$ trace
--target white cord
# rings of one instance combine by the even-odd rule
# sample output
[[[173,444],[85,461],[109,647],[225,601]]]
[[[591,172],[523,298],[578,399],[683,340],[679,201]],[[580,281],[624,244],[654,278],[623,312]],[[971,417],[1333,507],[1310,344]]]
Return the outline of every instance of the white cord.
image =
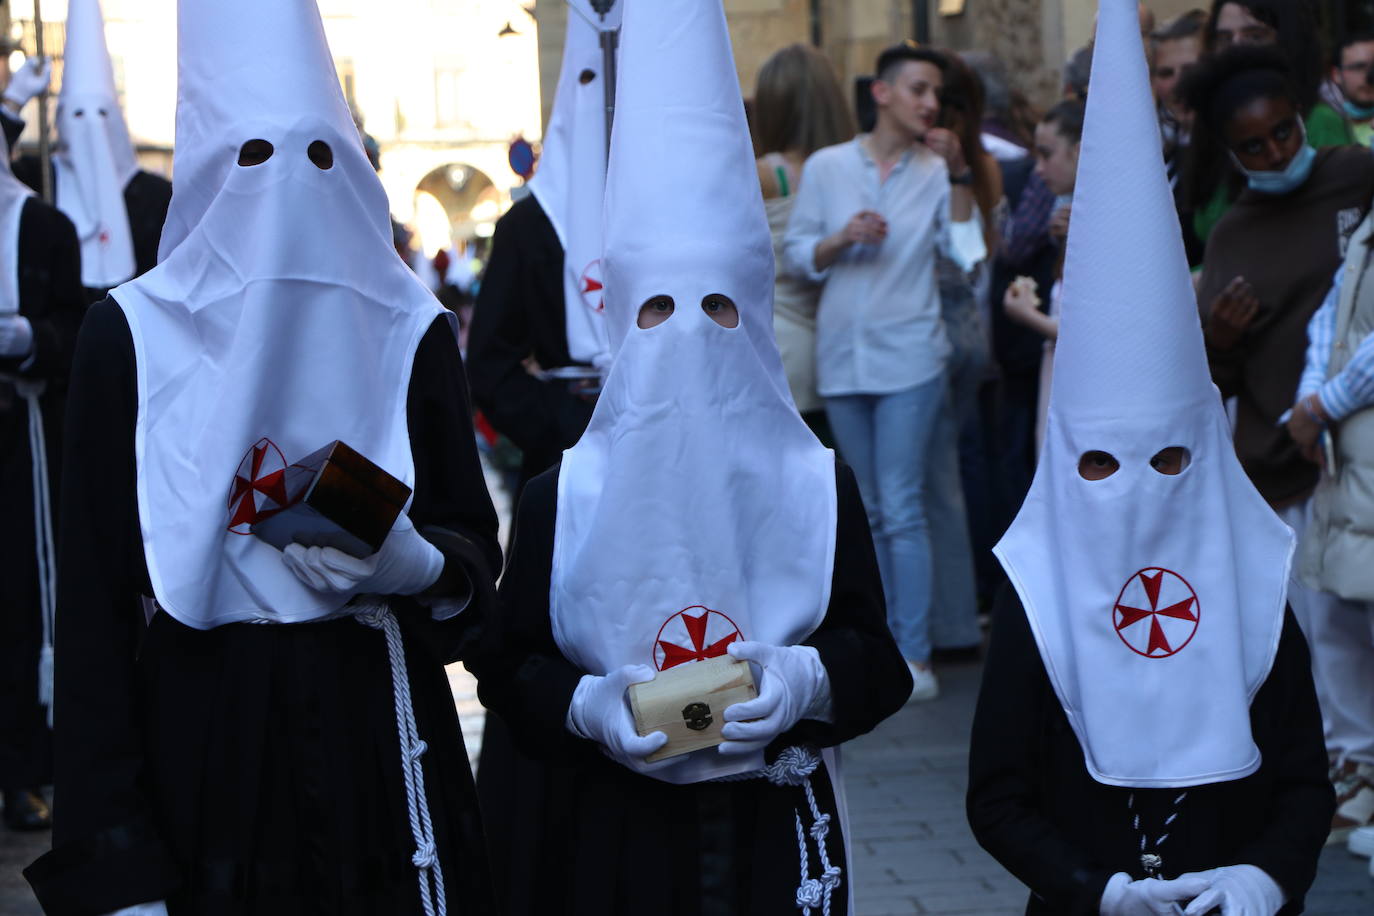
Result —
[[[792,746],[783,750],[775,762],[758,773],[776,786],[801,786],[805,792],[812,820],[809,832],[816,845],[822,872],[819,878],[812,878],[809,873],[806,837],[800,814],[794,811],[800,858],[801,882],[797,890],[796,905],[805,916],[810,916],[813,908],[819,907],[825,916],[830,916],[832,895],[841,880],[841,869],[830,862],[826,845],[831,817],[828,813],[822,813],[817,802],[810,778],[821,763],[820,755],[810,748]]]
[[[446,916],[446,895],[424,783],[424,776],[421,758],[427,749],[427,744],[419,738],[412,700],[401,632],[395,616],[387,605],[371,603],[357,606],[355,615],[361,624],[384,632],[389,657],[410,824],[416,848],[411,860],[419,872],[421,901],[426,916]]]
[[[37,556],[40,612],[42,623],[42,638],[38,676],[39,702],[47,708],[47,724],[51,729],[53,722],[53,634],[55,621],[56,565],[46,443],[40,399],[46,386],[42,380],[16,379],[14,385],[27,404],[29,441],[34,499],[35,551]]]

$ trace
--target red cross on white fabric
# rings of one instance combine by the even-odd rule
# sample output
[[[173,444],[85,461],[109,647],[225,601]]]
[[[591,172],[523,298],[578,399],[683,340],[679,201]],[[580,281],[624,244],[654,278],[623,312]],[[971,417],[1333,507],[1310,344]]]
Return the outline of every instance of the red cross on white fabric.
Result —
[[[228,530],[237,534],[249,534],[253,523],[281,511],[288,501],[285,479],[286,464],[282,453],[271,440],[264,438],[253,445],[241,461],[232,482],[228,500],[229,517]]]
[[[581,276],[580,283],[580,289],[585,305],[593,311],[600,312],[604,310],[604,303],[603,294],[604,286],[601,280],[600,267],[600,259],[596,259],[586,266]]]
[[[1182,650],[1194,637],[1200,622],[1200,609],[1196,593],[1183,577],[1169,570],[1153,567],[1138,571],[1131,577],[1121,591],[1113,610],[1113,621],[1117,634],[1125,645],[1138,654],[1150,658],[1163,658],[1171,656]]]
[[[681,664],[722,656],[732,642],[743,639],[741,631],[727,615],[703,606],[692,606],[671,616],[660,629],[654,645],[654,662],[657,670],[666,670]]]

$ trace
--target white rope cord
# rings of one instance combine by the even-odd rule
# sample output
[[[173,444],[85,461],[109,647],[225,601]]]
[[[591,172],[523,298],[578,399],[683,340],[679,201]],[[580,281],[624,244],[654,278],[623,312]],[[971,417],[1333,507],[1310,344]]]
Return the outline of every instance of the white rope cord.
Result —
[[[56,565],[46,444],[40,400],[46,384],[40,380],[16,379],[14,385],[27,404],[29,440],[34,498],[35,551],[37,556],[40,610],[42,625],[42,639],[38,675],[39,702],[47,708],[47,721],[50,728],[53,723],[53,635],[55,621]]]
[[[815,842],[822,871],[818,878],[810,877],[806,836],[800,814],[794,811],[800,858],[801,882],[796,894],[796,906],[802,910],[803,916],[810,916],[813,908],[820,908],[824,916],[830,916],[833,892],[841,882],[841,869],[830,862],[826,845],[831,817],[828,813],[822,813],[817,802],[810,777],[821,763],[820,755],[810,748],[794,746],[785,749],[773,764],[758,773],[776,786],[800,786],[804,789],[812,819],[809,834]]]
[[[431,817],[427,802],[421,758],[427,749],[427,744],[419,738],[414,712],[401,633],[395,614],[384,604],[367,604],[358,606],[355,616],[362,624],[382,631],[385,636],[391,670],[397,722],[411,831],[417,848],[411,859],[419,873],[421,901],[426,916],[446,916],[446,897],[442,871],[438,858]]]

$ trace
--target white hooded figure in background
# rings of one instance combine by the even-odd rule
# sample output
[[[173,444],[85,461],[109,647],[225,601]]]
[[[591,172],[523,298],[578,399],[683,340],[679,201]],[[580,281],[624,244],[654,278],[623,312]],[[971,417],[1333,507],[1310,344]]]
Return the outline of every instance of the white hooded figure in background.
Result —
[[[106,45],[104,21],[99,0],[69,0],[62,84],[55,117],[62,148],[53,156],[55,204],[75,223],[82,246],[82,285],[94,289],[108,289],[134,277],[136,270],[134,243],[124,195],[126,186],[139,171],[132,142],[119,103],[111,61]]]
[[[1329,792],[1305,646],[1284,610],[1294,537],[1252,486],[1235,455],[1224,407],[1209,374],[1193,290],[1164,164],[1133,0],[1104,0],[1100,14],[1064,273],[1063,308],[1043,452],[1026,501],[996,550],[1024,607],[1024,618],[1013,609],[994,628],[971,757],[970,817],[981,841],[1031,888],[1050,913],[1065,905],[1056,871],[1082,894],[1101,893],[1102,914],[1169,913],[1176,900],[1193,916],[1220,905],[1224,912],[1271,915],[1310,883]],[[1270,793],[1275,780],[1307,799],[1302,822],[1243,822],[1283,806]],[[1024,835],[1012,836],[1023,803],[1063,836],[1032,853]],[[1031,748],[1055,735],[1046,718],[1066,722],[1076,741],[1063,743],[1064,762]],[[1071,810],[1117,810],[1121,833],[1099,834]],[[1019,801],[1020,788],[1039,785],[1041,768],[1058,789]],[[1266,835],[1281,851],[1237,847]],[[1039,660],[1018,636],[1029,631]],[[1029,866],[1037,853],[1056,864]],[[1216,834],[1217,820],[1231,824],[1231,832]]]
[[[488,605],[499,557],[495,519],[476,452],[454,322],[401,261],[391,243],[388,203],[345,103],[315,0],[251,0],[225,5],[183,0],[178,10],[179,64],[175,189],[157,268],[117,289],[87,314],[74,364],[63,510],[71,513],[59,586],[56,783],[63,798],[53,852],[27,873],[47,913],[96,913],[166,898],[173,912],[294,912],[443,914],[450,899],[465,913],[493,912],[475,796],[443,664],[465,654]],[[285,507],[286,467],[339,439],[413,489],[380,550],[365,558],[295,542],[282,551],[251,534],[255,522]]]
[[[866,731],[900,707],[911,691],[910,676],[886,624],[876,563],[854,479],[801,421],[789,392],[772,326],[773,253],[721,0],[630,0],[625,10],[605,212],[606,319],[614,361],[586,432],[558,467],[534,479],[524,490],[512,554],[504,579],[507,662],[479,675],[482,695],[526,748],[575,739],[575,766],[552,808],[594,806],[599,815],[577,835],[530,854],[532,873],[549,875],[559,897],[535,901],[533,911],[581,913],[698,913],[715,899],[729,912],[793,914],[800,905],[841,913],[849,890],[835,755],[817,752]],[[652,763],[645,761],[667,741],[663,732],[638,736],[625,698],[628,685],[725,654],[754,663],[759,698],[719,709],[724,744]],[[673,865],[705,854],[729,860],[725,872]],[[595,851],[596,868],[568,873],[583,848]],[[650,809],[682,813],[663,822],[644,816]]]

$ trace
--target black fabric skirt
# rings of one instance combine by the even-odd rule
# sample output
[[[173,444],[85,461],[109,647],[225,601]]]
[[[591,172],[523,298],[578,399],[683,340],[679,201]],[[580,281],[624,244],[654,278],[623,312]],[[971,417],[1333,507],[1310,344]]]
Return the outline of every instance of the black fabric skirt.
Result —
[[[417,847],[411,831],[385,635],[353,619],[294,625],[235,624],[198,632],[159,612],[150,625],[138,662],[149,770],[147,789],[167,840],[183,870],[183,889],[168,903],[171,916],[322,914],[360,916],[421,914],[420,873],[410,860]],[[413,704],[420,737],[429,745],[422,766],[450,914],[495,913],[472,777],[444,668],[402,619]]]
[[[492,823],[498,818],[492,807],[501,797],[514,802],[493,849],[493,860],[511,916],[797,916],[797,891],[802,878],[796,819],[799,814],[806,834],[808,876],[818,878],[822,870],[815,843],[808,833],[813,819],[802,787],[776,786],[762,779],[678,786],[644,777],[604,758],[580,766],[544,766],[503,746],[502,762],[515,765],[496,793],[488,783],[492,774],[483,744],[484,813]],[[844,835],[828,773],[822,765],[810,779],[819,809],[830,818],[826,849],[830,863],[842,870],[831,900],[831,916],[847,915],[848,884],[852,879],[844,851]]]

